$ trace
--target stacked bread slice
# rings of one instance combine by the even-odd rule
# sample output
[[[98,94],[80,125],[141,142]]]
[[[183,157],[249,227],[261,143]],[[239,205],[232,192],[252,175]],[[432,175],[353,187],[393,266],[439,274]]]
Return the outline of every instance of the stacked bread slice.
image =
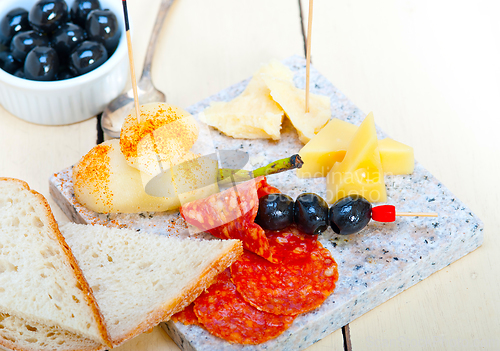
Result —
[[[30,189],[26,183],[17,179],[0,178],[0,344],[6,348],[28,350],[95,350],[102,349],[102,345],[109,343],[103,320],[91,291],[74,257],[60,232],[47,202],[42,195]]]
[[[60,231],[48,205],[43,196],[30,189],[26,183],[15,179],[0,178],[0,346],[13,350],[101,350],[118,345],[165,320],[191,302],[211,284],[216,275],[234,262],[242,253],[241,243],[235,240],[221,241],[217,240],[209,241],[185,240],[127,230],[93,226],[66,224]]]
[[[170,318],[174,314],[182,310],[211,285],[217,275],[237,260],[242,253],[241,241],[235,240],[203,240],[170,238],[150,233],[139,233],[133,230],[110,228],[97,225],[93,226],[69,223],[60,228],[64,235],[93,291],[102,314],[113,346],[116,346]]]

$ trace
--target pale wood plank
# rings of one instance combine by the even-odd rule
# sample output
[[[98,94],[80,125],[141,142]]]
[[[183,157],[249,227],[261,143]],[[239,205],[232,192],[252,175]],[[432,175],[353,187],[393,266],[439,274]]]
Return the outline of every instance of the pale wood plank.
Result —
[[[237,82],[247,78],[262,64],[273,58],[281,59],[296,54],[303,55],[303,44],[300,26],[298,3],[284,0],[270,1],[261,0],[240,2],[225,0],[204,1],[198,0],[175,0],[160,35],[158,47],[153,63],[153,77],[155,85],[167,95],[167,101],[181,107],[186,107]],[[142,69],[143,59],[149,33],[152,27],[159,0],[149,1],[147,7],[141,0],[129,0],[129,5],[133,31],[133,43],[136,54],[136,66],[139,73]]]
[[[495,316],[500,311],[499,280],[495,278],[500,273],[498,252],[500,239],[495,233],[500,224],[496,211],[500,198],[497,185],[500,151],[496,135],[500,125],[498,112],[500,48],[496,39],[500,32],[492,16],[499,11],[499,4],[491,0],[469,3],[447,1],[433,2],[388,0],[373,2],[367,1],[316,1],[313,26],[312,51],[313,64],[365,112],[374,111],[377,123],[394,138],[414,146],[417,159],[461,199],[468,204],[485,223],[485,241],[483,247],[351,323],[351,337],[354,350],[453,350],[500,349],[500,322]],[[307,1],[303,0],[302,5],[306,9]]]
[[[306,349],[306,351],[343,351],[344,349],[342,330],[338,328],[338,330],[329,335],[321,340],[315,344]]]
[[[56,220],[62,223],[69,221],[49,195],[48,179],[54,173],[74,164],[96,144],[96,119],[92,118],[85,121],[67,126],[42,126],[26,122],[12,115],[0,106],[0,176],[17,178],[27,182],[31,188],[39,192],[46,197],[54,213]]]
[[[149,332],[144,333],[118,347],[112,349],[114,350],[119,351],[135,351],[139,350],[144,351],[178,351],[179,349],[169,336],[168,336],[159,326],[155,327]]]

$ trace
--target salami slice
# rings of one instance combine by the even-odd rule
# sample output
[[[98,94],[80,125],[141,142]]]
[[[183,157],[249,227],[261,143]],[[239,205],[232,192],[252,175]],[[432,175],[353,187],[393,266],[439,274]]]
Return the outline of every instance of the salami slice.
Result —
[[[194,303],[192,303],[189,305],[183,310],[175,314],[171,317],[172,320],[176,322],[180,322],[186,325],[195,325],[202,326],[200,322],[199,324],[198,318],[194,312],[193,307],[194,309]]]
[[[180,212],[187,223],[203,231],[208,232],[216,237],[223,239],[238,239],[242,241],[244,248],[272,262],[277,262],[273,258],[269,247],[269,243],[264,231],[259,225],[254,222],[258,209],[258,189],[271,187],[267,184],[265,177],[260,177],[252,180],[248,181],[204,199],[200,199],[186,204],[181,207]]]
[[[281,261],[277,264],[273,264],[250,252],[245,251],[242,257],[230,267],[232,279],[238,291],[246,301],[260,310],[279,315],[294,315],[312,310],[321,305],[334,290],[338,276],[337,265],[329,251],[323,247],[321,243],[310,236],[298,232],[296,228],[290,227],[285,230],[267,233],[270,245],[271,251],[275,258]]]
[[[194,311],[205,328],[211,333],[231,343],[248,344],[257,344],[262,343],[276,337],[285,331],[291,324],[296,316],[277,315],[260,311],[246,302],[237,291],[231,280],[229,270],[220,274],[217,281],[205,292],[196,299],[194,303]]]

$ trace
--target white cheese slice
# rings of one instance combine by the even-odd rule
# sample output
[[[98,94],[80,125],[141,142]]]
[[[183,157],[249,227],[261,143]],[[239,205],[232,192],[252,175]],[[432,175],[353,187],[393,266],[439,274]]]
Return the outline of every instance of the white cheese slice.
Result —
[[[261,75],[264,74],[282,79],[286,81],[292,82],[293,74],[289,69],[277,60],[273,60],[269,63],[261,67],[253,76],[243,93],[231,101],[227,102],[213,102],[203,113],[201,117],[208,125],[216,128],[227,135],[236,138],[256,139],[261,138],[268,139],[279,140],[282,120],[284,116],[282,108],[272,99],[269,89],[266,84]]]
[[[261,74],[262,78],[265,82],[270,91],[272,97],[281,107],[298,132],[299,138],[305,144],[316,135],[329,120],[331,116],[330,101],[329,97],[320,95],[312,94],[309,95],[309,112],[305,113],[305,90],[300,89],[295,87],[292,81],[283,80],[266,74]]]

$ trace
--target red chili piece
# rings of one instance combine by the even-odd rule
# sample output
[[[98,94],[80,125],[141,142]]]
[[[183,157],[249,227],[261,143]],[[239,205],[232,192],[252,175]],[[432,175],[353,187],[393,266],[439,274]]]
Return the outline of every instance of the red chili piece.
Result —
[[[258,224],[254,223],[255,218],[257,214],[259,202],[258,195],[260,189],[277,189],[268,185],[264,176],[243,183],[219,193],[213,195],[207,198],[194,201],[186,204],[181,207],[180,212],[185,221],[199,229],[208,232],[216,237],[223,239],[238,239],[242,241],[244,248],[272,262],[277,262],[273,258],[269,247],[269,243],[264,231]]]
[[[274,338],[284,332],[292,323],[296,316],[275,315],[258,310],[246,302],[237,291],[235,285],[232,283],[229,270],[220,274],[217,281],[205,292],[196,299],[194,303],[194,311],[200,321],[209,332],[229,342],[243,344],[259,344]]]
[[[380,205],[382,206],[377,206],[372,208],[372,220],[374,220],[380,222],[394,222],[396,219],[396,215],[395,206],[391,205]]]
[[[301,233],[295,227],[290,227],[282,231],[267,232],[268,237],[273,255],[282,261],[277,264],[273,264],[250,252],[245,251],[242,257],[231,266],[232,279],[238,290],[246,301],[260,310],[280,315],[294,315],[312,310],[320,306],[335,289],[335,284],[338,279],[337,265],[330,252],[322,246],[320,242]]]

